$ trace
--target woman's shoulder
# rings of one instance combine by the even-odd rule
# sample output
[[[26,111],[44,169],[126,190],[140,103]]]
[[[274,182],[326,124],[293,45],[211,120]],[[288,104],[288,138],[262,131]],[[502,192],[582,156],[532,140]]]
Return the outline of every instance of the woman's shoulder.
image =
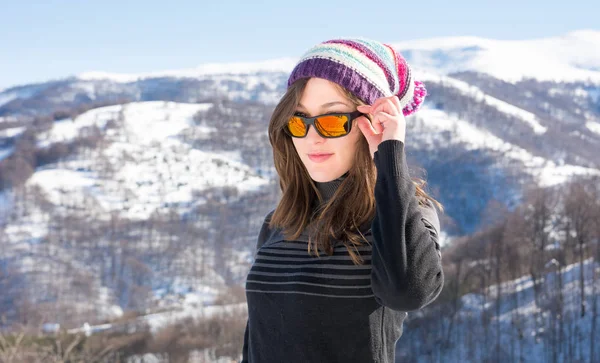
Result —
[[[271,210],[265,217],[259,233],[256,247],[256,251],[273,235],[275,231],[270,228],[269,224],[273,214],[275,210]]]

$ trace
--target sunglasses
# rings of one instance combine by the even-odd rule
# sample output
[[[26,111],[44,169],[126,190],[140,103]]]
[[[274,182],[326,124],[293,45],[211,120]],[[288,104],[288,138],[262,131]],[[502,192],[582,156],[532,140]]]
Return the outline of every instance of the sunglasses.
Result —
[[[293,137],[300,138],[306,137],[310,125],[314,125],[313,126],[319,135],[325,138],[336,138],[345,136],[350,133],[352,125],[352,121],[362,115],[364,114],[358,111],[347,113],[330,113],[313,117],[305,117],[298,113],[294,114],[289,120],[284,130],[289,135]]]

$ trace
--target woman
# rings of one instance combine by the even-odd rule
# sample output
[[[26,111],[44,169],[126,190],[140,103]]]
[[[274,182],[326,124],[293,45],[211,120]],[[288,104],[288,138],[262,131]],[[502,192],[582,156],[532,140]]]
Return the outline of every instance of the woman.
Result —
[[[301,58],[289,77],[287,91],[275,109],[268,130],[283,196],[276,208],[267,215],[259,235],[255,259],[247,277],[246,290],[249,315],[244,340],[242,362],[258,363],[273,362],[394,362],[394,347],[402,332],[402,325],[408,311],[420,309],[435,299],[442,289],[444,279],[438,242],[439,222],[434,204],[441,208],[440,204],[425,193],[422,181],[413,181],[409,174],[404,151],[405,117],[418,109],[426,94],[423,84],[412,79],[411,69],[402,56],[388,45],[365,39],[335,39],[316,45]]]

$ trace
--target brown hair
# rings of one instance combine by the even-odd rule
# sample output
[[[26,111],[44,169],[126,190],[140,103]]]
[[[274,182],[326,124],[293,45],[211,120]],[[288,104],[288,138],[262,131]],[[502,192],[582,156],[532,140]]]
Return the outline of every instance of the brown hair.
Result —
[[[295,113],[308,79],[304,78],[292,83],[276,107],[269,122],[268,132],[273,151],[274,165],[279,176],[282,196],[270,220],[270,228],[281,228],[287,240],[297,239],[305,229],[309,227],[309,236],[308,253],[315,251],[318,257],[320,249],[329,255],[333,254],[333,240],[342,240],[355,264],[363,264],[356,247],[368,242],[359,229],[362,225],[371,221],[375,214],[375,205],[374,190],[376,179],[376,168],[365,137],[361,133],[353,164],[340,186],[330,200],[316,208],[317,201],[322,201],[322,197],[297,153],[290,136],[283,131],[287,121]],[[420,205],[429,200],[443,211],[442,205],[425,192],[426,182],[419,178],[412,178]],[[342,93],[356,106],[365,104],[361,100],[339,85],[335,84]]]

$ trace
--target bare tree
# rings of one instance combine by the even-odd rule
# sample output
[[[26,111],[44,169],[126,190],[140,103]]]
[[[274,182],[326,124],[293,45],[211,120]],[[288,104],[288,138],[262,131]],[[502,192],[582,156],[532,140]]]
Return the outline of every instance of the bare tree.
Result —
[[[594,206],[597,202],[599,196],[592,182],[581,180],[574,180],[568,185],[567,194],[564,199],[564,214],[569,220],[572,225],[577,252],[580,268],[580,316],[584,317],[586,312],[585,285],[585,277],[584,260],[588,253],[587,248],[592,237],[594,225]]]

